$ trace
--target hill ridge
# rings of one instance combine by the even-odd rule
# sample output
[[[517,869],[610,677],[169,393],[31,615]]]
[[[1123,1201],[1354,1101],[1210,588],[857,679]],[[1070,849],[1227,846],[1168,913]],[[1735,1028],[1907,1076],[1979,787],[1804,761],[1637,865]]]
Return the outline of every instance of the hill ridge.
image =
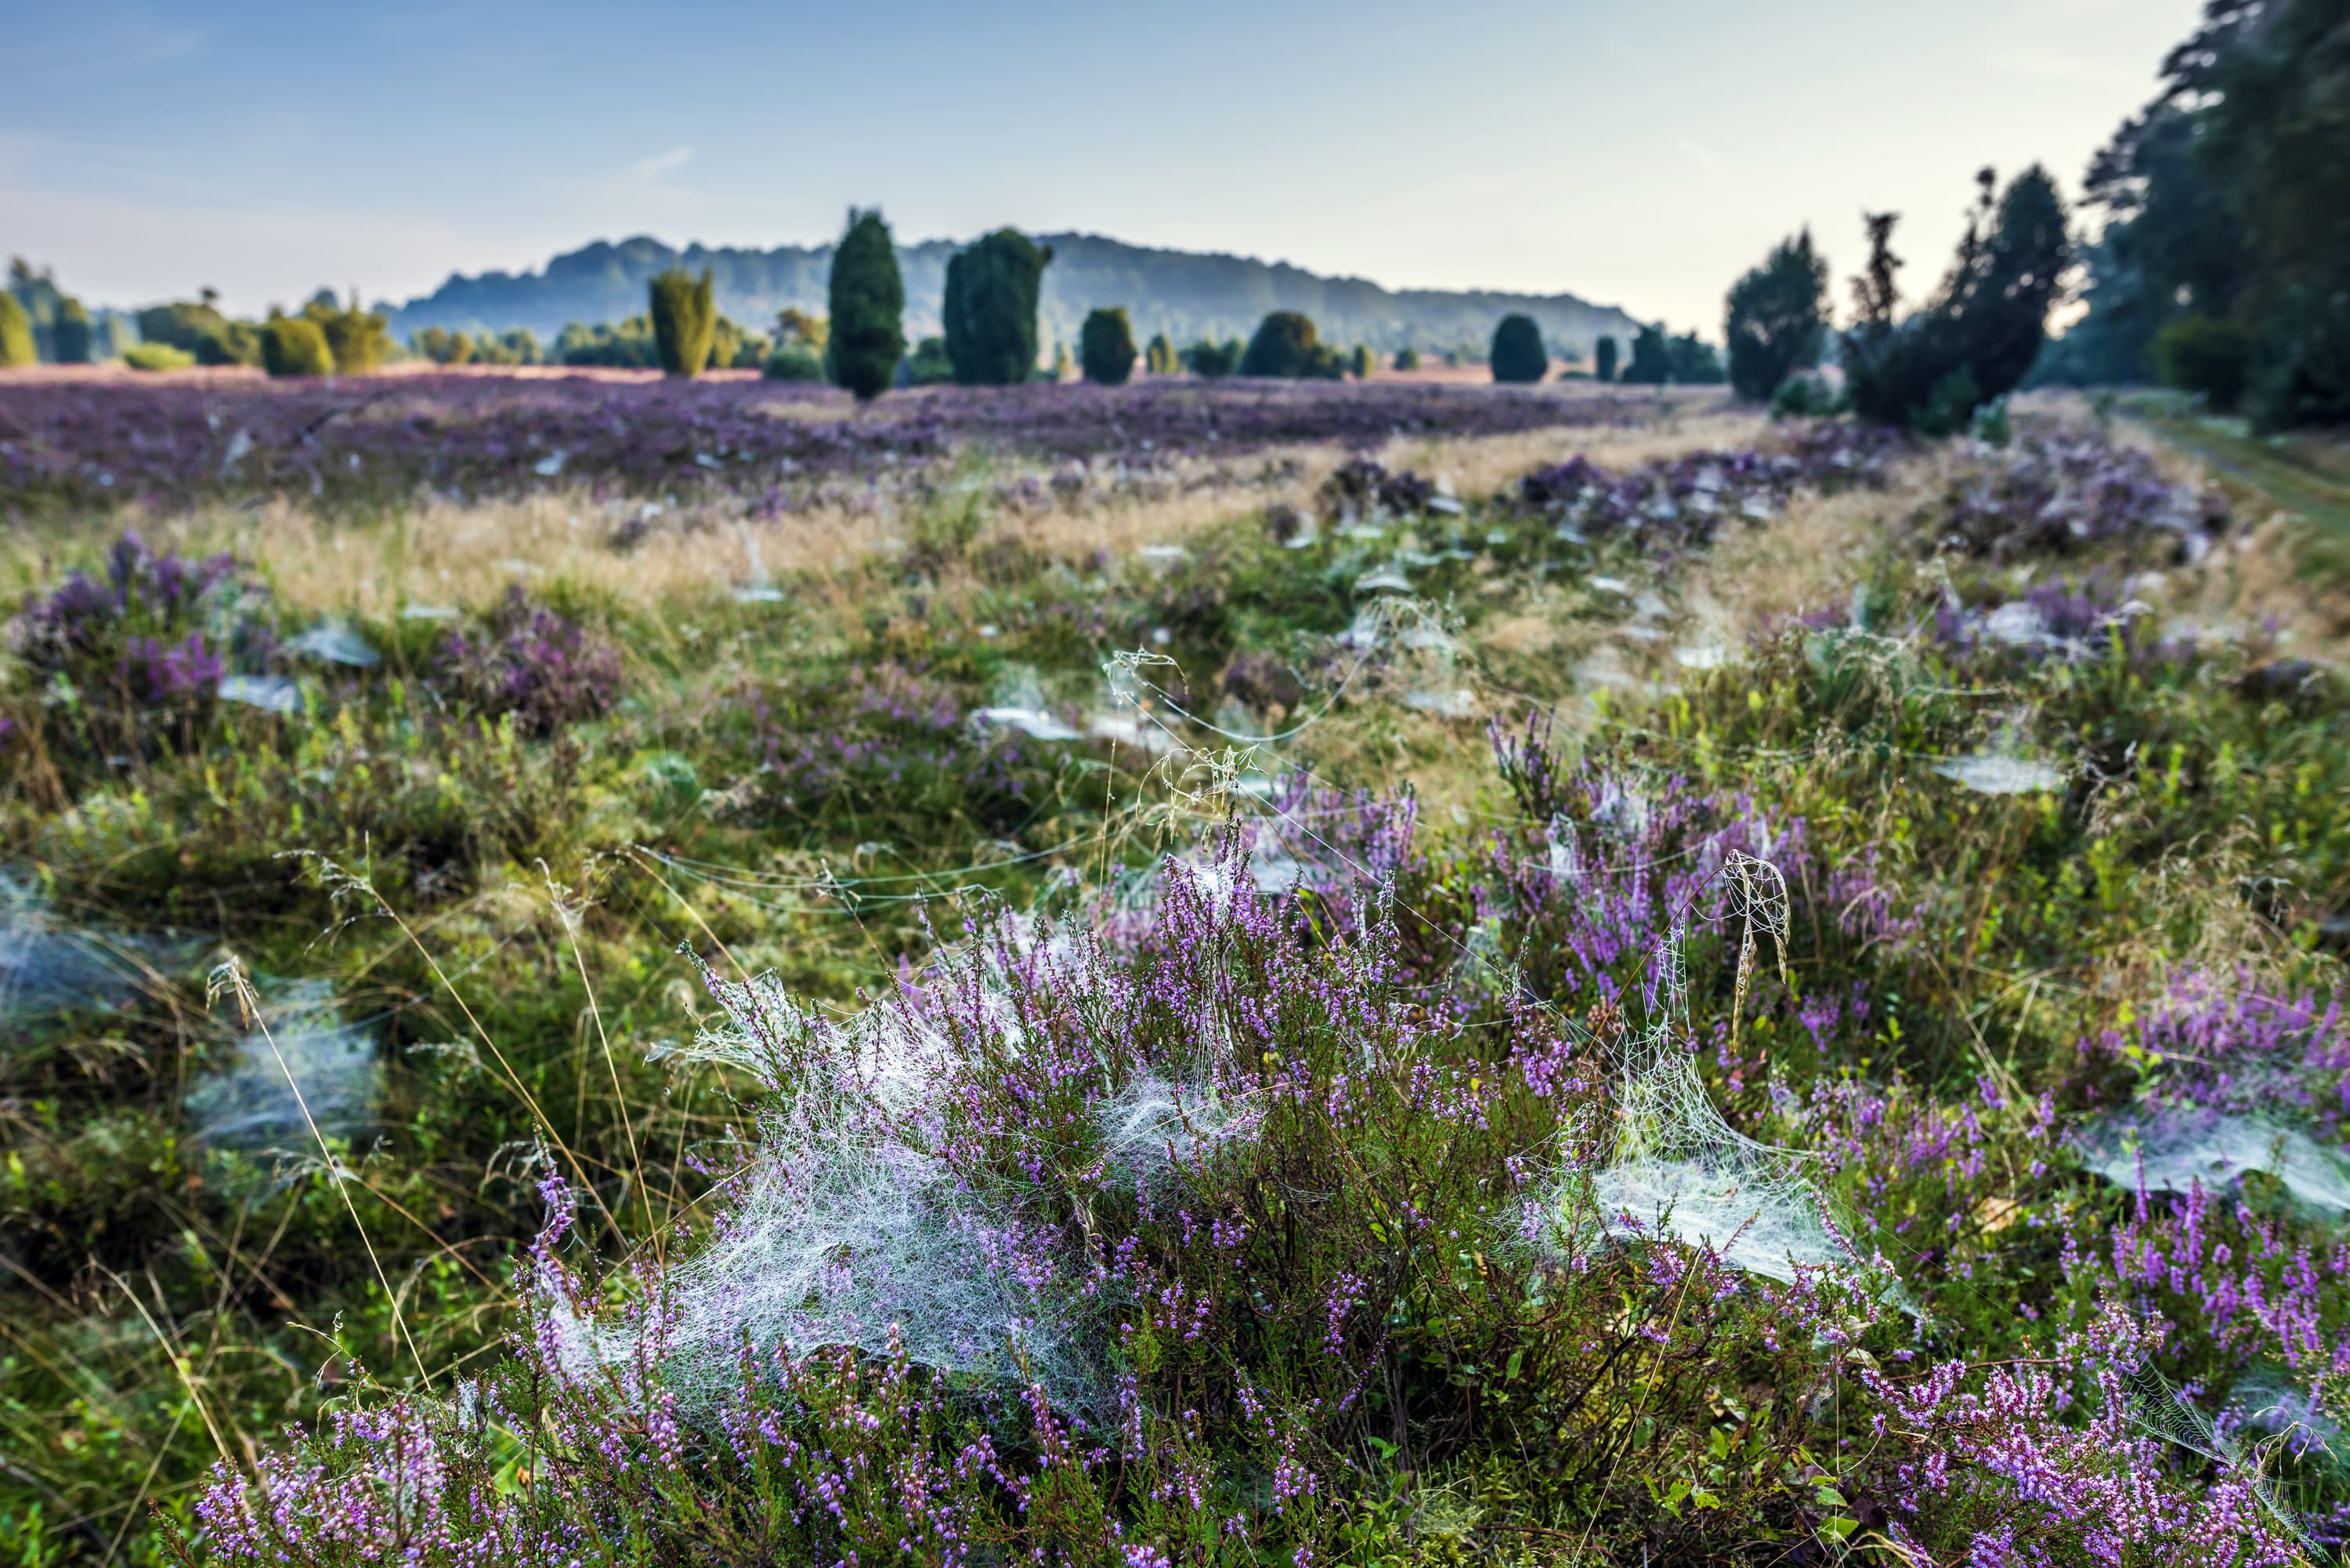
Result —
[[[1555,351],[1582,353],[1603,332],[1627,337],[1639,325],[1627,312],[1565,292],[1544,296],[1502,290],[1392,289],[1363,277],[1321,275],[1286,261],[1137,245],[1106,236],[1072,231],[1032,236],[1055,251],[1040,297],[1040,340],[1074,343],[1085,314],[1097,306],[1125,306],[1139,337],[1163,330],[1178,342],[1247,336],[1268,310],[1300,309],[1315,320],[1325,340],[1346,348],[1360,341],[1383,353],[1402,348],[1482,349],[1499,317],[1516,310],[1534,317]],[[553,256],[537,271],[452,274],[439,288],[395,308],[392,327],[402,336],[433,326],[477,332],[526,327],[550,341],[567,323],[611,321],[644,309],[646,280],[669,265],[712,269],[720,310],[747,326],[764,330],[787,306],[822,314],[832,245],[676,246],[641,233],[617,241],[599,239]],[[899,246],[910,338],[938,332],[946,262],[966,241],[931,239]]]

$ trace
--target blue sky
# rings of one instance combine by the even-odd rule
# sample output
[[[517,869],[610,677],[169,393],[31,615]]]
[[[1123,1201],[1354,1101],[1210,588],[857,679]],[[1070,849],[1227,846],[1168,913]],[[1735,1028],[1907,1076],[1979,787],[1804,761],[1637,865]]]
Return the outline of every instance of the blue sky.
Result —
[[[455,270],[522,269],[597,236],[765,245],[830,238],[850,203],[882,203],[900,237],[966,236],[1003,223],[1278,259],[1392,285],[1570,291],[1717,335],[1723,288],[1780,236],[1808,222],[1842,277],[1858,264],[1863,208],[1898,209],[1908,291],[1929,289],[1955,240],[1975,168],[2045,161],[2070,192],[2116,122],[2149,97],[2161,55],[2191,28],[2199,0],[1643,0],[1637,4],[1186,4],[629,5],[513,0],[395,6],[244,4],[140,8],[95,4],[19,9],[9,24],[10,90],[0,98],[0,249],[55,265],[61,284],[100,304],[139,304],[215,285],[239,311],[298,301],[321,284],[403,300]]]

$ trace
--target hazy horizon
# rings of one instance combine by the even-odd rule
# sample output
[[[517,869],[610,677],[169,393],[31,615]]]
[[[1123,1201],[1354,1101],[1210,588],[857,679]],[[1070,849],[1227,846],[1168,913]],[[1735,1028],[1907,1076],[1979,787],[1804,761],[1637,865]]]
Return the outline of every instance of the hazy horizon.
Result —
[[[1808,224],[1841,279],[1856,265],[1862,210],[1898,210],[1905,293],[1931,288],[1958,234],[1975,168],[2044,162],[2073,197],[2091,153],[2153,92],[2160,57],[2192,27],[2197,0],[2057,0],[1891,16],[1845,0],[1753,8],[1685,0],[1620,16],[1592,7],[1456,6],[1438,29],[1394,6],[1199,7],[1180,26],[1051,3],[989,17],[926,4],[795,15],[704,6],[689,21],[598,6],[408,6],[330,15],[265,4],[41,14],[20,24],[18,90],[0,111],[0,241],[95,305],[135,306],[215,286],[237,313],[297,303],[321,285],[403,303],[459,273],[536,271],[556,253],[645,234],[678,246],[826,244],[849,205],[880,204],[903,242],[968,237],[1001,224],[1257,258],[1402,288],[1564,293],[1718,336],[1721,291],[1778,238]]]

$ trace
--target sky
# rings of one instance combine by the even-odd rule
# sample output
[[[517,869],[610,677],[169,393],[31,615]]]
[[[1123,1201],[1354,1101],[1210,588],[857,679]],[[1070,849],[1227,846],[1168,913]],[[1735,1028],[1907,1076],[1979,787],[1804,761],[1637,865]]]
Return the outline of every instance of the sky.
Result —
[[[400,302],[454,272],[523,271],[598,237],[764,246],[832,239],[850,204],[882,206],[901,241],[970,236],[1002,224],[1256,256],[1392,286],[1567,292],[1718,337],[1723,290],[1780,238],[1808,223],[1841,282],[1862,260],[1862,211],[1898,210],[1906,292],[1929,292],[1957,241],[1975,169],[2044,162],[2070,194],[2114,127],[2151,96],[2161,57],[2193,26],[2199,0],[1687,0],[1308,4],[1198,0],[1182,6],[909,3],[609,5],[598,0],[472,0],[436,5],[189,4],[140,8],[89,3],[20,9],[10,22],[10,90],[0,100],[0,250],[54,267],[60,286],[97,305],[135,306],[215,286],[234,312],[296,305],[322,285]]]

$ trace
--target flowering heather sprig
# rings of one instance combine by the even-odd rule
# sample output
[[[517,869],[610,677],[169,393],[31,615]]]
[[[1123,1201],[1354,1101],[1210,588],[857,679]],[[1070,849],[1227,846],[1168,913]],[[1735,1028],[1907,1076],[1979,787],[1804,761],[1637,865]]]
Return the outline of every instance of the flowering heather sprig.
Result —
[[[2128,1032],[2113,1028],[2081,1040],[2080,1051],[2094,1062],[2135,1058],[2152,1077],[2149,1096],[2160,1105],[2235,1113],[2291,1111],[2328,1130],[2335,1142],[2350,1141],[2350,1021],[2340,995],[2282,994],[2267,991],[2246,971],[2230,976],[2189,968],[2171,976],[2160,999],[2138,1017]]]
[[[619,649],[553,609],[535,603],[515,585],[480,632],[451,631],[443,640],[438,659],[439,674],[473,711],[494,717],[511,714],[525,732],[543,735],[608,711],[618,693],[622,674]]]
[[[2161,1343],[2162,1328],[2109,1304],[2088,1333],[2067,1337],[2052,1364],[1992,1366],[1980,1374],[1960,1360],[1933,1365],[1905,1380],[1863,1366],[1859,1380],[1885,1407],[1872,1420],[1878,1435],[1898,1441],[1903,1456],[1884,1478],[1892,1512],[1887,1532],[1905,1553],[1953,1536],[1970,1542],[1970,1562],[1987,1564],[2081,1561],[2114,1566],[2153,1561],[2212,1568],[2284,1568],[2302,1560],[2299,1541],[2279,1522],[2254,1476],[2229,1467],[2210,1485],[2198,1485],[2169,1469],[2161,1440],[2149,1432],[2134,1385]],[[2088,1421],[2075,1426],[2064,1417],[2079,1400],[2086,1405]]]

